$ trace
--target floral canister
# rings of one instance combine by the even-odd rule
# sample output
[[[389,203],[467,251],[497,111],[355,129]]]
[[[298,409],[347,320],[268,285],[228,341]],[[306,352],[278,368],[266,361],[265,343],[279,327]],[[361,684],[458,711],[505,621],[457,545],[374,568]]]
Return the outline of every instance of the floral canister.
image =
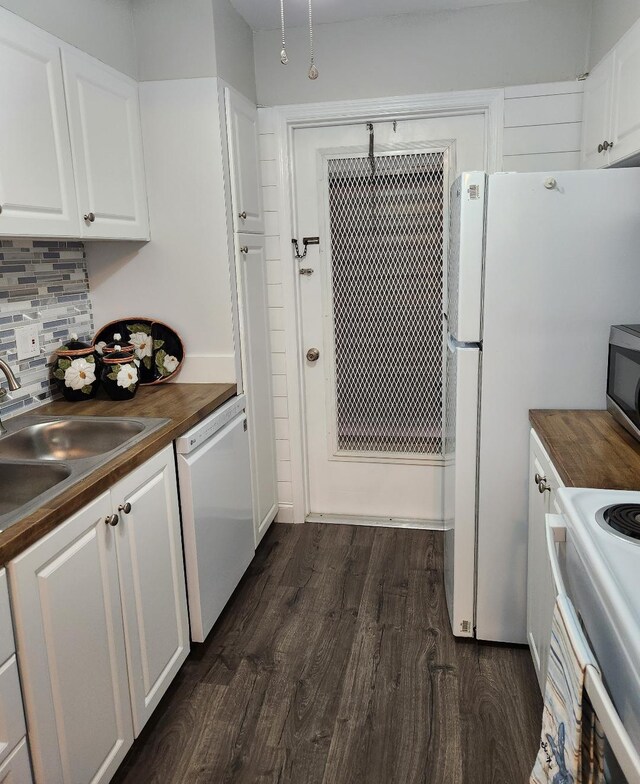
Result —
[[[99,380],[94,349],[92,345],[79,341],[77,335],[72,334],[69,340],[56,351],[56,359],[52,373],[58,387],[66,399],[70,401],[80,401],[92,398],[96,395],[99,385]]]
[[[120,333],[114,333],[112,342],[98,341],[94,346],[96,351],[100,357],[110,354],[116,351],[133,355],[135,347],[132,343],[124,342]]]
[[[130,352],[119,350],[115,350],[109,353],[105,353],[102,358],[102,365],[101,378],[104,389],[113,400],[125,400],[130,399],[135,395],[140,381],[138,368],[139,364]]]

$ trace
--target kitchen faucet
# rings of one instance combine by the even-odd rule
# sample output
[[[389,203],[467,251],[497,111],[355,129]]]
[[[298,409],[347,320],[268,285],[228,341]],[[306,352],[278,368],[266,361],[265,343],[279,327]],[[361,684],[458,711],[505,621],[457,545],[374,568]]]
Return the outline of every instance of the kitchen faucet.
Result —
[[[0,358],[0,369],[4,374],[7,380],[9,389],[13,391],[19,390],[21,386],[10,367],[5,361]],[[0,418],[0,436],[4,435],[7,431]],[[0,402],[6,396],[7,390],[0,387]]]

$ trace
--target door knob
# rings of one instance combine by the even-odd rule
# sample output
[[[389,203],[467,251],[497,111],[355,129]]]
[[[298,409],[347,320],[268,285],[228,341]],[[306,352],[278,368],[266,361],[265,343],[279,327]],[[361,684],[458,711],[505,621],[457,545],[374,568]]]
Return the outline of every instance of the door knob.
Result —
[[[320,356],[320,351],[316,348],[309,348],[306,353],[306,357],[309,362],[316,362]]]
[[[246,220],[247,219],[247,215],[246,211],[243,211],[238,214],[239,216],[242,220]]]
[[[125,513],[123,514],[128,514],[131,512],[132,506],[130,502],[125,503],[118,506],[118,511]]]
[[[95,220],[95,215],[93,212],[89,212],[89,213],[84,215],[84,219],[86,222],[93,223]]]
[[[111,514],[105,518],[105,522],[106,524],[111,526],[115,526],[118,524],[119,520],[119,516],[116,514]]]

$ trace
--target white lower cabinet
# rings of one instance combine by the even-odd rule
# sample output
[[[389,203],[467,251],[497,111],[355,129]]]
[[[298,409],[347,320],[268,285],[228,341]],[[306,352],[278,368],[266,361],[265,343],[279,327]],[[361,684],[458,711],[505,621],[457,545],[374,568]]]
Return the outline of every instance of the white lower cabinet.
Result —
[[[173,451],[169,446],[8,564],[18,651],[35,779],[42,784],[96,784],[109,781],[189,651],[187,615]]]
[[[530,438],[528,544],[527,605],[527,637],[534,665],[542,692],[545,687],[553,613],[555,601],[555,589],[547,552],[546,529],[546,515],[552,513],[557,515],[560,511],[556,499],[557,490],[564,485],[535,431],[531,429]]]
[[[33,780],[32,776],[27,742],[24,738],[13,750],[7,759],[2,763],[0,763],[0,784],[30,784]]]

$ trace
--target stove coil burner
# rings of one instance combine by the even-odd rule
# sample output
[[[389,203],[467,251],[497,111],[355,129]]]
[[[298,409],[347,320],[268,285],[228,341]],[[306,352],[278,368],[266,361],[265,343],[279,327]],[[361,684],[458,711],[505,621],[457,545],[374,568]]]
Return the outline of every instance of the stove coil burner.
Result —
[[[640,540],[640,504],[617,504],[604,509],[602,513],[604,522],[615,531],[631,539]]]

